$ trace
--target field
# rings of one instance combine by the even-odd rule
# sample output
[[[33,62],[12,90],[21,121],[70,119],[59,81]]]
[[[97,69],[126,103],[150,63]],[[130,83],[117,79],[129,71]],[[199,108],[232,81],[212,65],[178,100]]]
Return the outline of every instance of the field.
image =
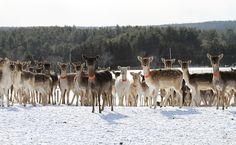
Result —
[[[231,107],[226,110],[218,110],[214,107],[184,107],[180,109],[179,107],[171,107],[157,108],[155,109],[147,107],[114,107],[114,112],[110,111],[110,107],[106,107],[104,112],[101,114],[98,113],[98,107],[95,108],[95,113],[91,113],[92,107],[83,107],[67,106],[63,105],[59,106],[44,106],[39,105],[35,108],[30,105],[24,107],[18,104],[8,108],[0,108],[0,114],[1,118],[0,123],[0,143],[5,145],[12,144],[23,144],[27,145],[32,144],[79,144],[83,145],[87,144],[91,145],[98,144],[106,145],[133,144],[147,145],[166,144],[190,144],[188,145],[197,144],[212,144],[216,145],[229,144],[236,144],[236,107]],[[200,72],[202,69],[197,68],[191,71]],[[208,69],[203,72],[212,71]]]
[[[235,144],[236,140],[235,136],[236,132],[236,108],[230,108],[224,111],[215,109],[215,107],[203,108],[185,108],[171,107],[152,109],[145,107],[114,107],[115,111],[111,113],[110,108],[105,108],[105,111],[101,114],[95,113],[91,113],[91,107],[73,107],[63,106],[29,107],[23,107],[17,105],[13,107],[1,109],[0,112],[1,119],[0,124],[0,138],[1,144],[7,145],[8,144],[92,144],[90,145],[99,144],[106,145],[119,144],[138,144],[142,145],[147,144],[212,144]],[[99,110],[96,107],[96,112]]]

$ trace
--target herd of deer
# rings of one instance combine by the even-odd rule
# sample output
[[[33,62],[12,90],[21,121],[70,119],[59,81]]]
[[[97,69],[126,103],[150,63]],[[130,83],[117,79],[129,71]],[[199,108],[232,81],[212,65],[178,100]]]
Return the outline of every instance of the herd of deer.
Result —
[[[51,71],[51,64],[48,62],[35,62],[33,67],[30,62],[12,61],[7,58],[0,58],[0,86],[1,106],[4,106],[4,101],[9,106],[14,104],[14,101],[25,106],[28,102],[35,106],[38,102],[43,105],[52,104],[65,104],[69,105],[73,104],[76,98],[76,105],[87,106],[92,106],[92,112],[94,112],[94,106],[99,105],[99,113],[104,110],[104,106],[110,106],[113,112],[113,105],[126,106],[148,106],[156,108],[157,104],[157,97],[159,93],[161,97],[160,107],[168,105],[173,106],[199,106],[203,105],[208,106],[216,105],[218,110],[220,104],[223,109],[229,106],[233,95],[235,104],[236,100],[235,94],[236,90],[236,70],[224,71],[219,71],[219,61],[223,58],[223,54],[216,56],[207,55],[213,68],[213,73],[201,73],[189,74],[189,65],[191,61],[184,61],[178,60],[181,67],[182,71],[176,68],[171,68],[176,59],[166,59],[162,58],[165,67],[164,69],[152,70],[150,68],[153,57],[137,57],[141,64],[143,71],[143,75],[139,72],[129,72],[133,80],[127,78],[129,67],[122,67],[118,66],[118,71],[112,71],[108,68],[96,68],[96,63],[99,56],[91,57],[83,56],[85,63],[78,62],[72,64],[74,73],[67,73],[69,63],[57,63],[60,70],[60,76]],[[70,99],[70,90],[75,95]],[[59,88],[61,93],[57,89]]]

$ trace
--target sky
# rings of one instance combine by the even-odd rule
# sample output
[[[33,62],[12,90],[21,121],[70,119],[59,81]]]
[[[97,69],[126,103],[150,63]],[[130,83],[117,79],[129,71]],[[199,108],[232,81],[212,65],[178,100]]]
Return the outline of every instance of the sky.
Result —
[[[129,25],[156,25],[165,24],[188,23],[221,20],[236,20],[236,0],[0,0],[0,27],[9,26],[73,26],[71,25],[80,26],[109,26],[122,25],[120,26]]]

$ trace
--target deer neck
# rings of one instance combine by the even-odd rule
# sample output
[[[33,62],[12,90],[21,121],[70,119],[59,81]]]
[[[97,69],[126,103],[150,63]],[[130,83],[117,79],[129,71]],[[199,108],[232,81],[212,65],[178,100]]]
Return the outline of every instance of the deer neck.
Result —
[[[183,69],[183,77],[187,84],[189,84],[189,80],[190,76],[189,69],[187,68],[185,69]]]
[[[143,67],[144,78],[147,79],[150,77],[150,67]]]
[[[88,69],[88,77],[89,81],[94,81],[96,77],[95,76],[95,67],[93,66],[89,66]]]
[[[67,72],[66,71],[62,71],[61,73],[61,77],[63,77],[67,76]]]
[[[122,82],[126,82],[127,80],[127,74],[125,73],[126,74],[122,74]]]
[[[213,80],[217,80],[216,81],[221,79],[219,68],[219,66],[217,65],[215,66],[213,66]]]

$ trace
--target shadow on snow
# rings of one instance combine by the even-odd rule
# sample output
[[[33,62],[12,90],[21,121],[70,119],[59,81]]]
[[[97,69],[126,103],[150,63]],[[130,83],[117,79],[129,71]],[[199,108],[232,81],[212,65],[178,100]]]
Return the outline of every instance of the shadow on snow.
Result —
[[[99,115],[102,119],[106,121],[110,124],[120,124],[116,121],[129,117],[120,113],[114,112],[109,112],[109,113],[105,115],[103,114],[99,114]]]
[[[200,112],[192,108],[185,108],[183,109],[168,110],[161,110],[161,114],[165,116],[169,119],[175,119],[177,115],[178,116],[179,115],[183,116],[190,115],[201,114]]]

